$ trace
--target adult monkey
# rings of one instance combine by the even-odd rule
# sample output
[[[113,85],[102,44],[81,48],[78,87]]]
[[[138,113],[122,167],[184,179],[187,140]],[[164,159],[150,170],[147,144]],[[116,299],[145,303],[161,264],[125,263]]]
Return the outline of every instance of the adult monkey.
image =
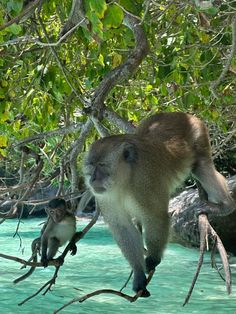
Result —
[[[208,132],[204,123],[194,116],[183,113],[162,113],[153,116],[143,121],[134,134],[116,135],[101,139],[92,144],[84,162],[83,170],[86,184],[95,197],[103,215],[124,255],[130,264],[134,273],[133,288],[135,292],[142,290],[142,297],[147,297],[151,294],[146,288],[146,277],[145,272],[149,273],[160,263],[165,246],[167,242],[169,225],[168,206],[170,195],[185,179],[191,172],[201,187],[204,205],[204,212],[215,215],[227,215],[235,209],[236,205],[228,190],[225,178],[215,169],[212,158]],[[143,231],[144,240],[141,234],[133,223],[134,219]],[[144,260],[143,239],[147,249],[147,256]]]
[[[48,262],[53,259],[57,252],[59,248],[67,242],[71,240],[76,231],[76,220],[74,215],[68,211],[68,209],[65,200],[61,198],[55,198],[48,203],[48,208],[45,209],[48,215],[48,218],[43,227],[41,231],[41,236],[33,240],[31,247],[32,251],[32,257],[29,259],[34,261],[32,262],[37,262],[37,254],[41,251],[41,261],[44,267],[48,267]],[[35,268],[36,267],[32,266],[27,273],[16,279],[14,281],[15,284],[27,278],[34,272]],[[72,243],[71,250],[71,255],[75,255],[77,250],[76,245]]]

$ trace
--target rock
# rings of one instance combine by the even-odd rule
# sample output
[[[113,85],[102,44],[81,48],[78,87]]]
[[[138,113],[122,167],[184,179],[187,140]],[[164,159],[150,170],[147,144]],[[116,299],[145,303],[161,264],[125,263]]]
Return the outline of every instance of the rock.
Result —
[[[171,199],[169,207],[169,211],[171,218],[171,224],[170,241],[181,244],[187,246],[199,247],[199,240],[198,223],[197,219],[195,215],[196,208],[200,207],[199,206],[199,202],[198,191],[194,189],[189,189],[181,193],[175,198]],[[210,217],[209,220],[211,224],[220,237],[227,251],[228,251],[236,255],[236,211],[231,214],[227,216],[215,217]],[[229,189],[233,192],[233,196],[236,201],[236,175],[226,181],[228,181]]]

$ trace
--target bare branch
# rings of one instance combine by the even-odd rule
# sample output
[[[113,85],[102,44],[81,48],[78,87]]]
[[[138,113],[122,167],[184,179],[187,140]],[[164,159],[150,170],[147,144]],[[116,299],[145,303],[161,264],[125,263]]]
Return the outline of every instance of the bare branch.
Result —
[[[74,193],[78,192],[78,177],[77,160],[78,154],[81,152],[85,142],[86,138],[91,130],[93,126],[92,120],[88,119],[86,123],[84,125],[81,131],[79,138],[75,140],[71,147],[71,152],[69,158],[71,173],[71,189],[72,193]],[[74,209],[75,205],[72,201],[72,209],[73,207]]]
[[[207,227],[207,226],[202,218],[203,218],[203,215],[199,215],[199,224],[200,242],[200,254],[196,272],[193,279],[192,283],[186,298],[183,304],[184,307],[188,302],[191,296],[199,274],[203,263],[204,255],[206,248]]]
[[[206,250],[208,241],[207,240],[208,235],[210,235],[216,243],[216,247],[219,251],[224,270],[225,276],[226,288],[229,295],[231,292],[231,275],[230,266],[228,260],[227,254],[220,238],[209,222],[206,214],[200,214],[198,217],[199,228],[200,236],[200,254],[196,272],[193,279],[191,286],[184,302],[183,305],[184,306],[188,303],[195,285],[203,263],[204,254]],[[213,267],[215,264],[214,259],[214,255],[212,252],[212,263]],[[215,249],[213,245],[213,251],[215,254]]]
[[[62,39],[64,36],[64,34],[66,34],[70,33],[73,28],[74,30],[74,26],[78,24],[82,24],[85,20],[84,15],[84,10],[82,0],[73,0],[71,10],[68,19],[62,28],[59,35]]]
[[[126,281],[120,290],[121,293],[123,289],[125,289],[129,282],[133,274],[133,270],[132,270],[129,275]]]
[[[22,196],[19,200],[20,201],[26,199],[30,193],[33,187],[38,180],[41,170],[42,172],[43,166],[43,160],[40,160],[40,161],[36,169],[35,170],[35,174],[32,180],[29,185],[29,186],[26,190]],[[18,202],[17,200],[16,205]]]
[[[66,127],[59,128],[59,129],[34,135],[35,136],[28,137],[18,142],[12,145],[14,146],[12,147],[22,145],[27,143],[36,141],[41,140],[46,138],[55,136],[64,135],[75,132],[81,130],[83,123],[76,123],[78,124],[73,124]]]
[[[5,219],[16,217],[17,211],[17,206],[12,206],[10,210],[8,212],[4,213],[0,213],[0,218],[4,218],[3,219],[0,223],[0,224],[4,222]]]
[[[27,261],[23,259],[13,256],[8,255],[1,253],[0,252],[0,257],[6,259],[10,260],[15,261],[26,266],[40,267],[44,267],[41,262],[37,262],[37,263],[35,262]],[[58,260],[56,259],[49,261],[49,266],[57,266],[58,264]]]
[[[101,124],[97,118],[92,116],[91,119],[97,131],[101,137],[105,137],[110,135],[108,130],[102,125],[104,124]]]
[[[135,129],[135,128],[131,123],[119,116],[116,112],[112,111],[107,108],[106,107],[104,112],[107,119],[111,124],[115,125],[121,129],[126,133],[133,133]]]

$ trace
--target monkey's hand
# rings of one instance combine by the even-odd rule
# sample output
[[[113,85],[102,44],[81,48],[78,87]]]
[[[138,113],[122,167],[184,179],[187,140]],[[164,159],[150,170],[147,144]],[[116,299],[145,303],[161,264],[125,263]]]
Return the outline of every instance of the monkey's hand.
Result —
[[[64,257],[61,255],[59,256],[55,259],[59,264],[61,267],[64,263]]]
[[[70,251],[72,256],[76,255],[77,251],[77,247],[75,243],[71,243],[70,247]]]
[[[208,216],[226,216],[232,213],[234,210],[233,206],[230,208],[226,208],[223,203],[219,204],[212,203],[208,201],[201,201],[200,203],[195,210],[195,217],[196,215],[197,219],[200,214],[204,214]]]

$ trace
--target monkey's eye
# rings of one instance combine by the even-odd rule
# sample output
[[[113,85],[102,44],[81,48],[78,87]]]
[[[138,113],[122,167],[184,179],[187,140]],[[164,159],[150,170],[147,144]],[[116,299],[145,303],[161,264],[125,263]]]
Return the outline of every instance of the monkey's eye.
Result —
[[[86,162],[85,160],[84,167],[87,168],[93,168],[95,164],[93,161],[91,161],[87,160]]]

